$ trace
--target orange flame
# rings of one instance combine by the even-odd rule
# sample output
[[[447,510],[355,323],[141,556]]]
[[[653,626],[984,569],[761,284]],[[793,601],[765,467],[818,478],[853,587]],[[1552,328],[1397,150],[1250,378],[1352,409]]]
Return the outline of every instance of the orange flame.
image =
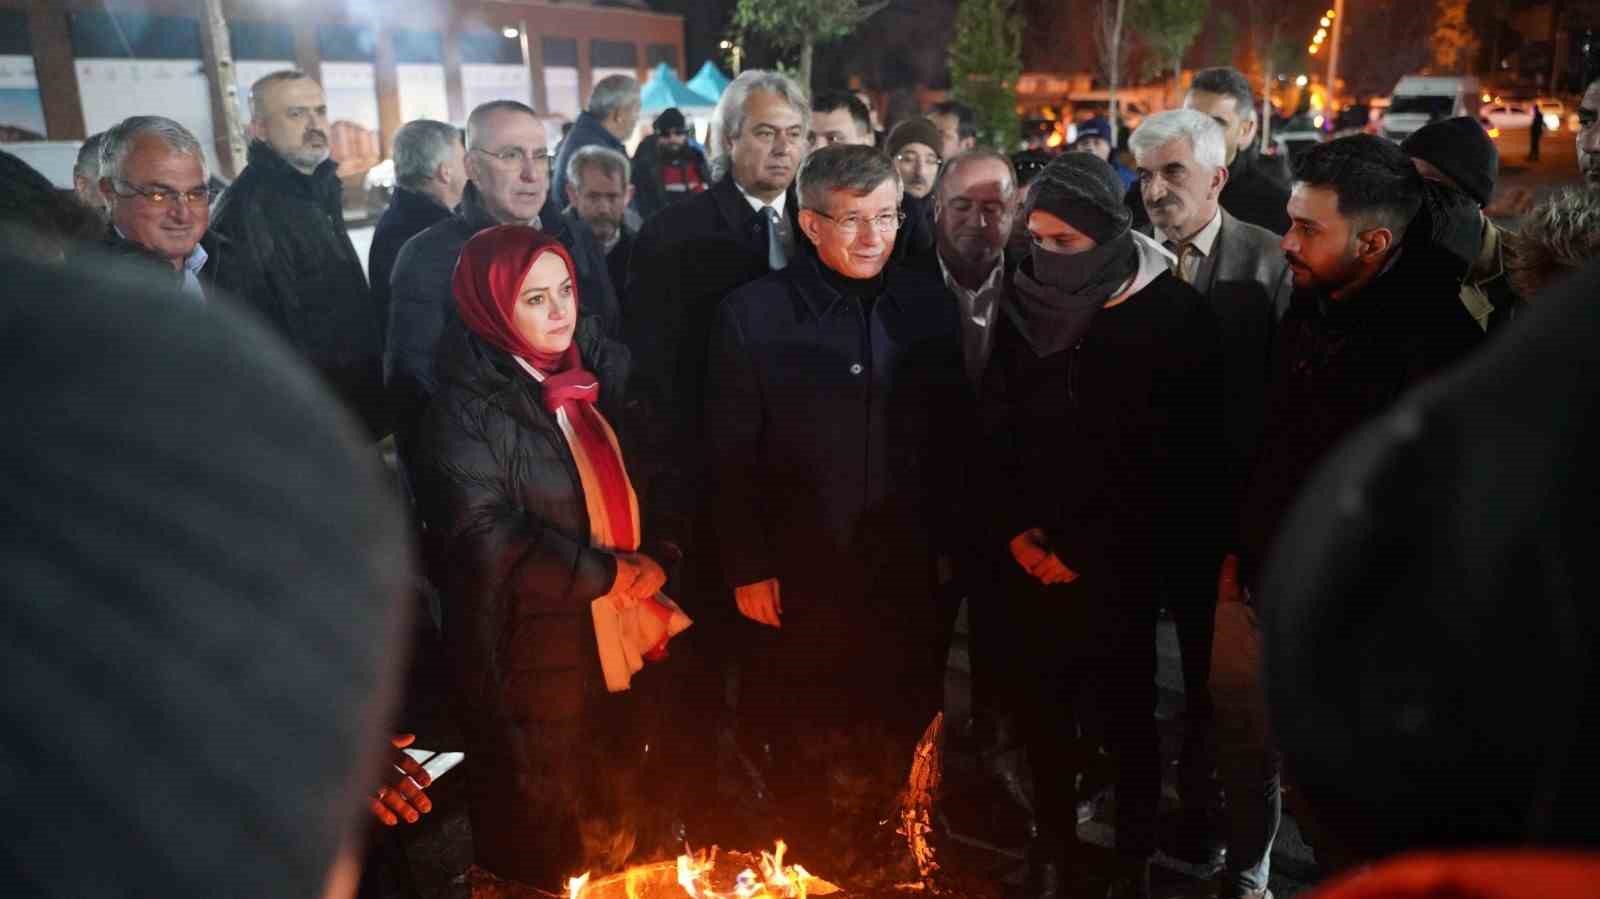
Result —
[[[568,899],[579,899],[590,878],[590,874],[586,872],[582,876],[569,879],[568,884]]]

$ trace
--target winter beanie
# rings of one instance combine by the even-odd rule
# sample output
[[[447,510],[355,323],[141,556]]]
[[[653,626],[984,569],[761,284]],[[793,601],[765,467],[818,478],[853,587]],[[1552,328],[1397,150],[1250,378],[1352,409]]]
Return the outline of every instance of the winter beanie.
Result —
[[[1106,244],[1130,228],[1131,213],[1124,200],[1125,191],[1120,178],[1107,162],[1087,152],[1069,152],[1055,158],[1029,186],[1027,211],[1037,209],[1054,215],[1100,244]]]
[[[1413,133],[1402,142],[1401,147],[1410,157],[1426,161],[1448,176],[1481,207],[1488,205],[1493,194],[1499,170],[1499,157],[1497,149],[1477,120],[1463,116],[1444,120],[1427,125]]]
[[[886,144],[886,153],[892,158],[899,154],[904,147],[913,143],[921,143],[938,155],[942,146],[942,137],[937,127],[929,119],[919,116],[904,121],[896,125],[889,134]]]

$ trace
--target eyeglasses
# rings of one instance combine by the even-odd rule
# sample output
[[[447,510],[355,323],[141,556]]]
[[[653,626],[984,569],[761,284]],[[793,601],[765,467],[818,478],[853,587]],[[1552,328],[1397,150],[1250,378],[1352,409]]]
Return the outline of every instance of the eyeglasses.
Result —
[[[553,166],[554,157],[544,148],[531,152],[519,147],[512,147],[496,151],[492,151],[476,147],[471,150],[483,154],[506,166],[521,169],[530,161],[543,166],[548,169]]]
[[[938,156],[925,156],[909,151],[904,151],[895,156],[895,161],[902,164],[932,167],[938,167],[943,162]]]
[[[139,196],[156,205],[172,207],[182,204],[189,206],[207,206],[212,198],[212,192],[209,186],[200,186],[187,191],[178,191],[173,189],[157,187],[145,187],[124,182],[116,182],[119,188],[117,192],[118,196],[128,199]]]
[[[905,214],[899,212],[885,213],[868,218],[852,215],[842,219],[837,219],[825,213],[812,209],[813,213],[833,223],[842,236],[851,237],[856,235],[866,222],[870,222],[873,228],[880,234],[887,234],[896,231],[903,223],[906,218]]]

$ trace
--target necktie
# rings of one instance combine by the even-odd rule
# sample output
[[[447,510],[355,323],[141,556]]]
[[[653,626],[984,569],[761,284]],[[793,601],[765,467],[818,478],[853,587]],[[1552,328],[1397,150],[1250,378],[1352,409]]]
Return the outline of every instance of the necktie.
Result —
[[[1193,273],[1190,266],[1197,268],[1200,254],[1198,248],[1190,243],[1185,243],[1180,246],[1174,246],[1171,242],[1167,242],[1167,248],[1175,253],[1176,259],[1172,268],[1172,273],[1180,280],[1187,284],[1193,282]]]
[[[786,267],[788,261],[781,232],[781,225],[779,215],[776,209],[771,206],[764,206],[763,211],[767,220],[768,254],[769,267],[774,271],[780,270]]]

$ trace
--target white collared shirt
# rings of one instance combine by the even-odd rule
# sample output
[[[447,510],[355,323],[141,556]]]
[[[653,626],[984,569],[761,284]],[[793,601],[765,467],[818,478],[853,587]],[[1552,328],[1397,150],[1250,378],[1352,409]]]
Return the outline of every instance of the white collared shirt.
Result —
[[[752,209],[759,213],[769,206],[777,212],[777,218],[779,225],[779,235],[783,242],[786,256],[790,259],[794,258],[795,245],[791,227],[786,215],[787,191],[779,194],[777,198],[770,203],[763,201],[739,187],[740,192]]]
[[[1211,219],[1192,239],[1185,241],[1175,239],[1163,229],[1159,229],[1165,248],[1175,254],[1183,267],[1182,275],[1184,281],[1191,284],[1195,282],[1199,267],[1203,259],[1211,255],[1222,225],[1222,213],[1220,207]],[[1198,254],[1183,255],[1181,251],[1185,242],[1194,247]]]
[[[939,262],[945,284],[956,296],[961,316],[963,351],[966,372],[970,380],[975,383],[980,379],[989,357],[991,348],[994,320],[1004,288],[1004,255],[1001,254],[985,281],[975,290],[969,290],[955,279],[940,255]]]

